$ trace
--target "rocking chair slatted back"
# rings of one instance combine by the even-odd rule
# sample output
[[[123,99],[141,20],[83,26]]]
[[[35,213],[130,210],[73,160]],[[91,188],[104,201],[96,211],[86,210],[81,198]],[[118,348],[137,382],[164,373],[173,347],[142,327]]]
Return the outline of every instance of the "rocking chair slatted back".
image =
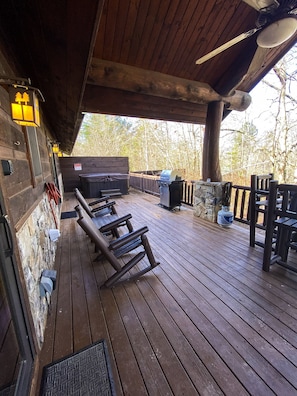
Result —
[[[287,263],[288,258],[288,254],[290,247],[297,251],[297,243],[296,239],[297,231],[297,185],[287,184],[280,184],[276,181],[272,181],[270,185],[267,216],[267,225],[265,237],[265,243],[263,261],[263,270],[269,271],[271,265],[276,263],[297,273],[297,268],[294,267]],[[276,235],[275,249],[272,248],[273,240],[273,235]]]
[[[109,202],[108,201],[109,197],[99,198],[98,200],[88,203],[80,192],[76,187],[74,191],[76,197],[80,204],[91,218],[93,217],[93,218],[110,214],[117,214],[117,212],[115,208],[115,201]],[[101,203],[106,202],[103,204]]]
[[[249,207],[249,211],[250,239],[250,246],[254,247],[256,245],[264,247],[264,243],[256,239],[256,228],[264,230],[266,229],[268,200],[270,183],[273,179],[273,173],[266,175],[251,175],[251,187]]]

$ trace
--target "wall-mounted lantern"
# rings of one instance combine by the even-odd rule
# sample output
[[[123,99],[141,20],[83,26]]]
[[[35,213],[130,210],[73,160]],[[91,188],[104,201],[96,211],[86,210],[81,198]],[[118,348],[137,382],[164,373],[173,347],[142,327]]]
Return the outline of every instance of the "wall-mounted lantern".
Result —
[[[60,150],[59,147],[59,143],[53,143],[52,148],[52,150],[54,154],[58,154]]]
[[[37,127],[40,126],[40,118],[39,103],[38,96],[44,102],[44,98],[39,89],[30,86],[31,82],[30,79],[24,79],[20,78],[16,79],[12,78],[0,77],[0,84],[9,85],[9,92],[11,108],[11,115],[13,121],[20,125]]]
[[[31,126],[40,126],[40,121],[39,102],[35,91],[27,87],[15,85],[9,88],[10,99],[11,107],[11,113],[13,121],[20,125]]]

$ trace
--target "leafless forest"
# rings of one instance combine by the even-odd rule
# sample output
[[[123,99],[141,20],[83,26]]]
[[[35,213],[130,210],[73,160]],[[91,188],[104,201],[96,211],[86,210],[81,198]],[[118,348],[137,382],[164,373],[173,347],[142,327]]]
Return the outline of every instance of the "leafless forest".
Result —
[[[242,114],[233,112],[222,122],[220,146],[220,159],[223,178],[237,184],[249,185],[250,175],[254,173],[259,174],[274,173],[276,179],[282,182],[296,182],[297,160],[297,75],[296,64],[297,46],[295,46],[273,69],[259,84],[252,93],[254,105]],[[140,171],[170,169],[184,169],[186,180],[199,180],[201,176],[201,167],[204,126],[200,125],[169,122],[157,120],[137,119],[96,114],[86,114],[84,121],[72,155],[77,156],[129,156],[130,171]]]

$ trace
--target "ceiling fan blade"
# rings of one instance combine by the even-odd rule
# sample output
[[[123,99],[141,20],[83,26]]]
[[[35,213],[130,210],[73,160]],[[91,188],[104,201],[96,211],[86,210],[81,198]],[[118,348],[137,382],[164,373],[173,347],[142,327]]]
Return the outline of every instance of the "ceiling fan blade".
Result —
[[[251,61],[249,66],[247,67],[247,71],[238,83],[233,88],[233,90],[238,88],[238,86],[241,86],[240,90],[245,90],[246,88],[247,87],[252,85],[252,81],[254,81],[255,75],[265,66],[267,55],[270,49],[266,48],[257,47],[257,48]]]
[[[278,8],[279,4],[280,3],[276,0],[241,0],[250,6],[258,11],[267,9],[271,9]]]
[[[229,41],[205,55],[197,60],[196,59],[196,64],[201,64],[210,59],[229,48],[243,40],[251,36],[257,32],[261,28],[255,28],[243,33]]]
[[[264,48],[258,47],[253,58],[248,70],[247,73],[248,76],[253,75],[251,74],[255,73],[264,68],[267,55],[270,49],[268,48]]]

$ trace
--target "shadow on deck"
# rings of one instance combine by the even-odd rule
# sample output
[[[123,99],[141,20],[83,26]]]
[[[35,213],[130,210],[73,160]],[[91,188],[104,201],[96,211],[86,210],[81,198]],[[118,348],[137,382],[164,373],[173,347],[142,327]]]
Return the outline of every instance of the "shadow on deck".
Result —
[[[192,210],[184,207],[179,211],[171,212],[160,207],[157,197],[133,191],[117,200],[117,209],[120,216],[131,212],[134,227],[149,226],[148,236],[154,253],[160,265],[137,281],[118,286],[110,290],[102,290],[98,287],[111,271],[106,263],[94,262],[94,248],[74,219],[66,219],[61,222],[61,237],[58,244],[56,267],[58,274],[57,290],[53,294],[52,301],[41,358],[41,367],[103,338],[107,340],[117,395],[246,395],[297,395],[297,275],[275,265],[268,274],[262,271],[262,247],[250,248],[248,230],[235,224],[230,229],[226,229],[194,217]],[[73,194],[66,194],[62,211],[73,210],[76,202]]]

